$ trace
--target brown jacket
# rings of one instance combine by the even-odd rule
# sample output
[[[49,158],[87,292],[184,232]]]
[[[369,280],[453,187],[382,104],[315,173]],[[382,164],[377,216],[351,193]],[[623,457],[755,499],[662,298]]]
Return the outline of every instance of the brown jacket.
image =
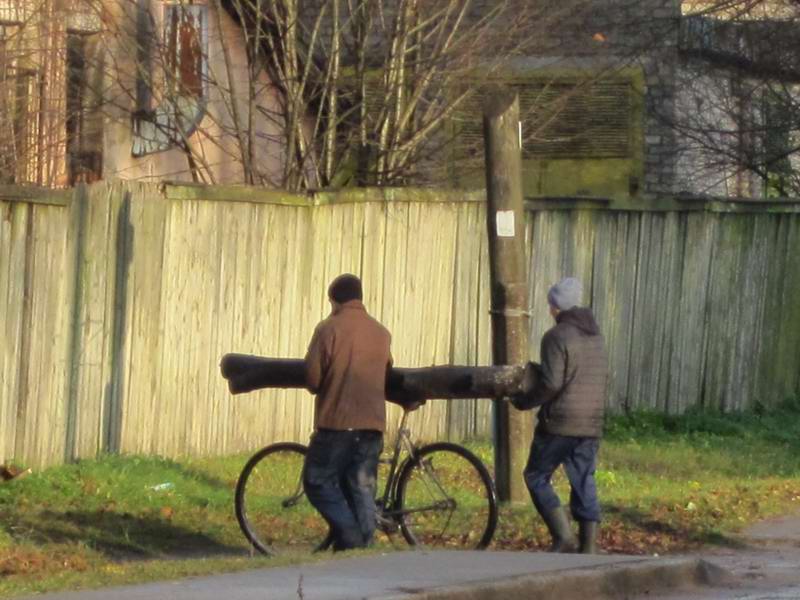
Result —
[[[556,325],[544,334],[541,344],[541,362],[537,384],[531,394],[527,398],[514,401],[516,407],[523,409],[543,406],[538,414],[539,428],[551,434],[580,437],[602,437],[604,411],[607,392],[608,360],[603,337],[589,308],[574,308],[558,314]]]
[[[352,429],[385,430],[385,383],[387,370],[391,364],[390,344],[391,337],[387,329],[368,314],[361,301],[353,300],[341,305],[316,327],[305,358],[306,374],[306,386],[316,395],[315,414],[315,428],[342,430]]]

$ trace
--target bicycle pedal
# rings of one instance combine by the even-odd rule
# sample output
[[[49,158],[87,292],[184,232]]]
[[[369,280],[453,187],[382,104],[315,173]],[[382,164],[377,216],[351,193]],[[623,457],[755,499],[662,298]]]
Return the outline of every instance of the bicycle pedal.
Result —
[[[377,523],[377,527],[385,534],[390,535],[399,531],[399,524],[392,519],[388,519],[381,516],[377,516],[376,519]]]

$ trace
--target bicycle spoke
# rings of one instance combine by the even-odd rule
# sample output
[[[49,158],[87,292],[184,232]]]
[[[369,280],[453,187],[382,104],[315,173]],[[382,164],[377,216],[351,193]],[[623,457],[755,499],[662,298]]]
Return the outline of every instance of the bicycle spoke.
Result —
[[[408,463],[401,474],[398,486],[398,504],[402,517],[402,532],[410,543],[430,546],[449,547],[482,548],[489,543],[496,524],[496,507],[491,479],[480,461],[465,449],[453,444],[442,443],[428,446],[420,450],[417,460]]]
[[[434,540],[444,541],[444,536],[447,531],[452,519],[457,502],[450,497],[442,484],[432,463],[433,459],[430,458],[421,462],[421,467],[427,477],[420,478],[424,481],[429,493],[433,496],[439,495],[440,499],[424,511],[441,511],[439,515],[447,515],[438,534],[430,537],[432,538],[426,543],[436,543]],[[421,508],[409,509],[409,514],[416,512],[421,512]],[[432,490],[435,485],[436,491]]]
[[[263,450],[252,458],[243,471],[237,490],[236,502],[237,516],[244,533],[258,550],[267,554],[299,554],[313,551],[328,535],[328,526],[308,501],[303,492],[301,478],[305,448],[297,444],[277,444]]]

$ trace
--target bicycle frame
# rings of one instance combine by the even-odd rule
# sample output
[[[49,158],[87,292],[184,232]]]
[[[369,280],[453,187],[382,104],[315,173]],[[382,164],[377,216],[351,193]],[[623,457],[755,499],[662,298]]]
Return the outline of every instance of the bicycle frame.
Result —
[[[378,510],[379,526],[381,519],[391,519],[394,525],[399,526],[403,515],[435,509],[442,509],[453,508],[453,501],[442,487],[437,477],[426,469],[432,482],[447,500],[436,501],[433,504],[412,509],[398,509],[394,504],[397,499],[397,487],[399,479],[398,475],[409,461],[417,460],[417,446],[412,440],[409,430],[406,425],[409,412],[404,411],[400,424],[390,459],[381,459],[381,463],[390,465],[382,498],[376,502]],[[387,523],[383,523],[382,529],[387,533]],[[400,460],[403,452],[405,448],[405,455],[402,461]]]
[[[497,509],[491,477],[479,458],[464,447],[447,442],[418,445],[413,439],[407,426],[408,412],[404,411],[395,437],[388,452],[383,452],[378,459],[380,465],[388,465],[388,472],[380,496],[376,500],[377,529],[391,538],[392,534],[400,532],[409,544],[416,545],[424,538],[417,537],[421,527],[423,536],[430,536],[431,523],[437,529],[432,534],[442,536],[448,530],[450,523],[460,506],[458,491],[451,492],[451,483],[448,479],[447,468],[438,469],[443,463],[434,457],[458,457],[476,479],[477,488],[486,491],[486,505],[489,510],[482,525],[483,517],[478,517],[477,530],[469,529],[482,534],[475,547],[482,549],[490,543],[497,521]],[[261,448],[246,464],[237,483],[235,503],[237,519],[245,535],[257,549],[266,554],[275,554],[270,537],[263,538],[253,530],[253,525],[246,516],[244,492],[250,474],[268,457],[277,452],[288,452],[297,460],[306,454],[308,447],[292,442],[284,442]],[[284,490],[277,499],[285,510],[304,500],[303,473],[306,464],[304,459],[297,481],[292,480],[289,489]],[[326,550],[331,544],[333,537],[330,532],[314,551]],[[418,520],[410,515],[436,510],[436,517]],[[468,532],[462,541],[466,543]]]
[[[381,459],[382,464],[389,464],[389,471],[386,481],[382,498],[378,503],[380,511],[384,517],[388,516],[395,517],[398,513],[394,509],[393,502],[396,497],[397,475],[402,465],[409,460],[413,460],[416,454],[416,445],[412,442],[409,430],[406,425],[409,412],[404,411],[398,430],[393,449],[390,459]],[[402,453],[404,447],[407,455],[403,461],[400,460]]]

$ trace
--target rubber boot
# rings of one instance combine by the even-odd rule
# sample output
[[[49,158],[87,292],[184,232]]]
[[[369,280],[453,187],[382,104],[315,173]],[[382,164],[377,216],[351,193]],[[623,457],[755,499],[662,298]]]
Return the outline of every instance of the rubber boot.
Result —
[[[579,552],[583,554],[597,554],[597,544],[596,544],[598,528],[598,523],[594,521],[581,521],[579,524]]]
[[[548,551],[555,553],[574,553],[577,549],[577,542],[571,528],[565,511],[561,505],[557,508],[541,514],[548,528],[553,541]]]

